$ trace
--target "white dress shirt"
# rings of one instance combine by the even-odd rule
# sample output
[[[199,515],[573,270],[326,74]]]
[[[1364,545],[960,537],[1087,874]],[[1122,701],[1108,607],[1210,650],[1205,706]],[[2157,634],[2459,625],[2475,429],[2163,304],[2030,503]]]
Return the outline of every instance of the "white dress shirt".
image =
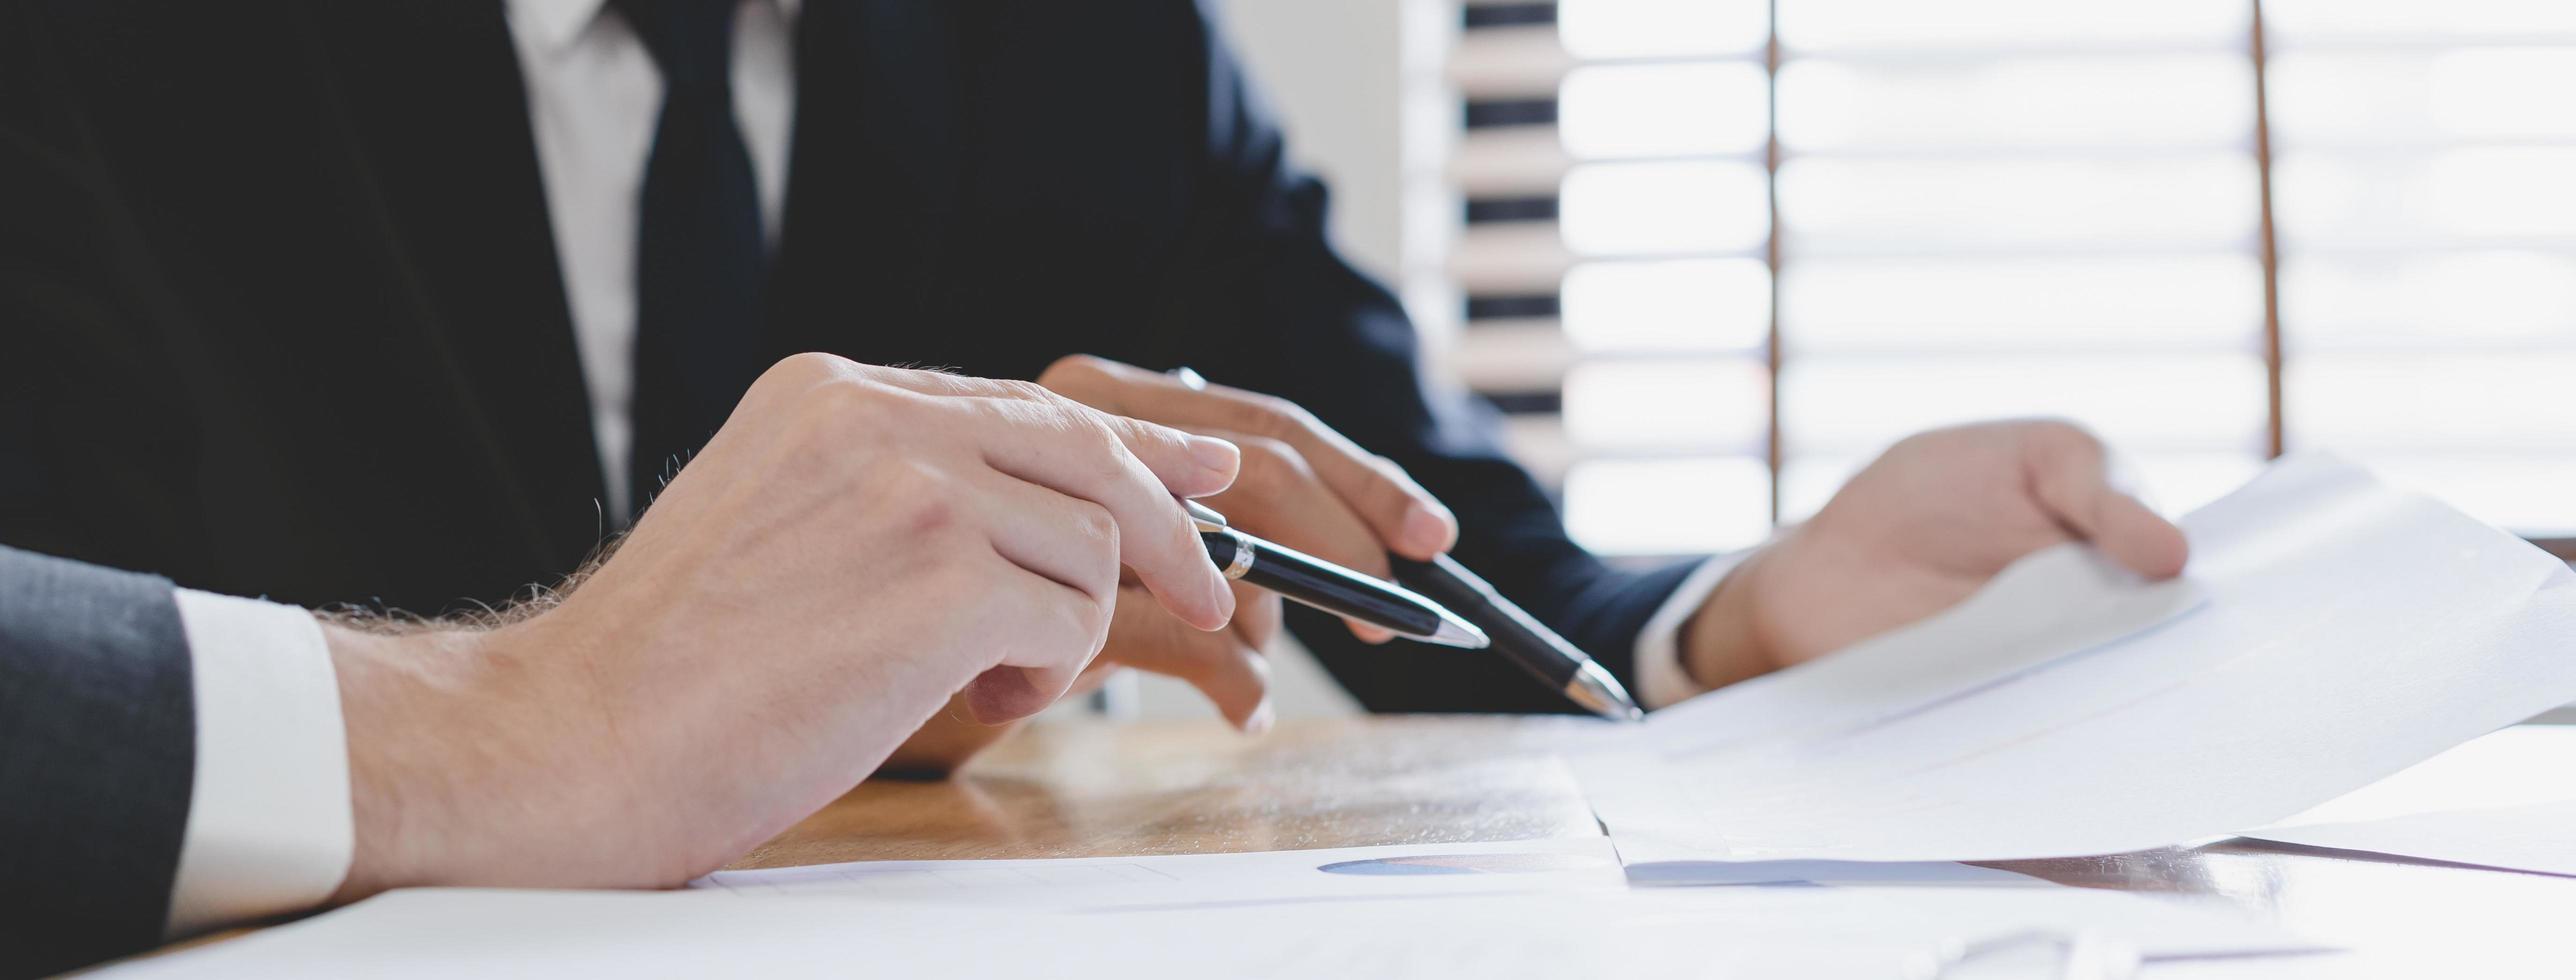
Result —
[[[194,659],[198,726],[195,783],[168,920],[170,936],[319,905],[344,880],[354,850],[348,764],[336,679],[319,626],[299,608],[182,590],[178,605]],[[630,408],[637,307],[635,264],[641,187],[662,100],[661,76],[644,44],[605,0],[507,0],[506,9],[524,80],[535,143],[612,513],[627,512],[626,459],[632,451]],[[736,114],[773,244],[783,208],[794,92],[792,23],[800,0],[741,0],[735,24],[733,86]],[[1637,698],[1651,709],[1703,693],[1680,666],[1678,640],[1682,626],[1737,562],[1731,555],[1704,562],[1650,620],[1637,647]]]
[[[310,908],[325,901],[343,882],[353,857],[354,836],[344,724],[336,676],[320,626],[305,610],[261,601],[179,589],[175,598],[191,658],[196,735],[191,795],[164,933],[171,939],[227,924]]]
[[[605,0],[508,0],[506,8],[525,84],[539,163],[607,489],[609,513],[629,514],[627,474],[633,439],[630,409],[637,321],[636,263],[641,191],[663,97],[662,77],[643,42]],[[799,0],[742,0],[736,14],[732,67],[735,116],[751,163],[765,229],[774,245],[782,213],[794,99],[792,22]]]

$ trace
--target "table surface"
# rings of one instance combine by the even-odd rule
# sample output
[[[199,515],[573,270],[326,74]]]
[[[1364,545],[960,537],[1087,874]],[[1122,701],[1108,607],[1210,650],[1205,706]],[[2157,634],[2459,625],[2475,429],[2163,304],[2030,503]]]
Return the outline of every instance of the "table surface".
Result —
[[[1290,722],[1263,738],[1244,737],[1218,725],[1067,722],[1036,726],[995,748],[950,781],[873,780],[733,865],[746,868],[882,859],[1027,858],[1213,852],[1531,839],[1599,834],[1599,827],[1555,749],[1598,728],[1562,718],[1376,717]],[[2151,964],[2149,977],[2576,976],[2576,879],[2432,864],[2243,841],[2094,858],[1996,864],[2071,886],[2216,897],[2304,935],[2350,947],[2348,954]],[[2576,766],[2576,730],[2568,730],[2569,763]]]

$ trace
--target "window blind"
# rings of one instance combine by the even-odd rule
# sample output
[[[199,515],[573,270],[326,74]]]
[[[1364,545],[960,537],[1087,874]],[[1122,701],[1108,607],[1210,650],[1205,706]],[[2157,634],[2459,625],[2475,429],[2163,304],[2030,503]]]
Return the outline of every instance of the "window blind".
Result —
[[[2509,528],[2556,537],[2576,534],[2576,106],[2576,5],[2557,0],[2453,0],[2439,4],[2362,0],[2265,0],[2286,365],[2284,420],[2293,443],[2334,448]]]
[[[1815,511],[1855,469],[1905,433],[1969,419],[2049,414],[2082,421],[2127,451],[2142,487],[2170,510],[2195,506],[2249,477],[2265,457],[2292,445],[2338,448],[2511,528],[2553,534],[2576,526],[2576,407],[2561,393],[2576,372],[2576,180],[2576,118],[2562,104],[2576,77],[2576,8],[2538,0],[2480,0],[2436,6],[2396,0],[1997,0],[1565,0],[1549,3],[1442,0],[1451,14],[1433,106],[1437,166],[1423,190],[1437,256],[1410,295],[1446,307],[1459,377],[1509,412],[1514,443],[1561,492],[1570,527],[1589,546],[1612,553],[1675,554],[1743,546]]]

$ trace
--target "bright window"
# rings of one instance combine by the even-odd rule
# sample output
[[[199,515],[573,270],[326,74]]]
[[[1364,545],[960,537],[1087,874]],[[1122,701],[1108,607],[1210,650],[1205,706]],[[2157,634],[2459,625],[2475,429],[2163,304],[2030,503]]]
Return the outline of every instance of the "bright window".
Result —
[[[1439,186],[1453,247],[1417,296],[1462,300],[1457,364],[1512,415],[1513,436],[1562,491],[1576,535],[1602,551],[1659,554],[1741,546],[1814,511],[1853,470],[1903,434],[1952,421],[2039,414],[2082,420],[2120,446],[2156,501],[2178,511],[2227,491],[2284,448],[2331,448],[2536,537],[2576,534],[2576,114],[2576,5],[2559,0],[2262,0],[1997,0],[1571,0],[1469,3],[1444,82],[1461,102]]]

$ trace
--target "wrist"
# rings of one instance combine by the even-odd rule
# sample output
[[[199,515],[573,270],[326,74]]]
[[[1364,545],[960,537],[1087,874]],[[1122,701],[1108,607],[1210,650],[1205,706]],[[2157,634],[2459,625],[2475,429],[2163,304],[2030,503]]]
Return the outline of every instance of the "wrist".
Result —
[[[478,630],[427,630],[391,634],[327,623],[324,630],[339,681],[348,748],[354,847],[350,871],[331,901],[338,905],[396,887],[455,880],[455,857],[472,851],[467,807],[476,799],[477,763],[459,735],[471,722],[454,709],[464,703],[480,672],[487,632]]]
[[[1699,687],[1710,691],[1770,672],[1778,667],[1762,641],[1755,610],[1761,570],[1777,546],[1777,542],[1760,548],[1737,564],[1682,627],[1680,638],[1680,663],[1686,675]]]

